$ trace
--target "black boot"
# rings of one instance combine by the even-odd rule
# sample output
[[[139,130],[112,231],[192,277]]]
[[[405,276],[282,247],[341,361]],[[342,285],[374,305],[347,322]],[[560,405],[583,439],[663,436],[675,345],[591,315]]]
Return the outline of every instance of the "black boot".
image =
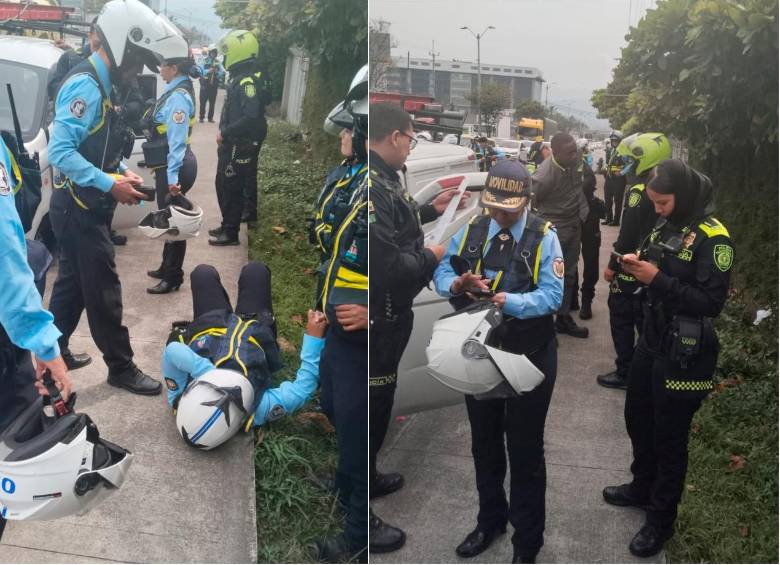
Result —
[[[583,299],[579,314],[579,318],[583,320],[587,320],[592,318],[592,312],[591,301]]]
[[[223,233],[223,229],[221,226],[216,228],[208,230],[208,235],[211,236],[218,236]]]
[[[134,366],[129,369],[118,373],[113,373],[109,372],[108,379],[108,384],[117,387],[123,388],[135,394],[144,395],[156,395],[161,392],[162,386],[160,382],[145,374],[138,368]]]
[[[555,323],[555,329],[557,333],[569,335],[578,338],[587,338],[589,334],[588,328],[578,326],[571,315],[563,315],[565,316],[557,315]]]
[[[536,562],[536,557],[539,551],[530,551],[526,550],[514,549],[512,563],[525,564],[532,564]]]
[[[406,536],[402,530],[386,523],[380,518],[374,514],[371,508],[369,523],[369,553],[386,553],[398,550],[405,544]]]
[[[629,545],[629,549],[632,554],[638,557],[649,557],[657,554],[663,547],[666,541],[672,537],[673,533],[671,530],[663,531],[651,524],[645,523],[634,537]]]
[[[648,495],[641,495],[637,493],[631,483],[627,483],[622,485],[612,486],[608,486],[604,488],[602,494],[605,501],[611,505],[620,506],[633,506],[644,509],[649,501]]]
[[[147,276],[157,279],[162,279],[164,275],[163,274],[163,270],[161,266],[160,268],[159,268],[155,270],[151,270],[147,271]]]
[[[324,563],[367,563],[366,547],[353,548],[342,533],[316,542],[311,549],[315,562]]]
[[[461,557],[467,558],[476,556],[488,549],[494,539],[499,535],[506,532],[506,525],[500,528],[486,529],[478,525],[464,540],[456,549],[456,554]]]
[[[178,291],[182,283],[172,284],[164,280],[161,280],[158,284],[154,286],[147,289],[147,293],[152,294],[165,294],[169,293],[173,291]]]
[[[69,351],[63,351],[61,354],[68,370],[69,371],[75,371],[90,364],[92,360],[90,355],[86,353],[78,354],[73,354]]]
[[[623,389],[623,390],[627,389],[627,380],[626,376],[620,375],[616,370],[608,373],[597,376],[597,383],[602,386],[609,388]]]
[[[404,478],[402,474],[398,473],[378,473],[369,486],[370,499],[381,497],[392,493],[403,487],[404,483]]]
[[[220,246],[228,246],[241,245],[237,234],[233,235],[229,233],[224,229],[219,235],[210,237],[208,241],[209,245]]]

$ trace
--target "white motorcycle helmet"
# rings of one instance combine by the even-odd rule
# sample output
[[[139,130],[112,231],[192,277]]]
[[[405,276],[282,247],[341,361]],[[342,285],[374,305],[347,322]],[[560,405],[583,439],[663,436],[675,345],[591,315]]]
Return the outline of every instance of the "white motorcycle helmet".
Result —
[[[526,356],[504,351],[488,345],[493,330],[501,324],[502,318],[501,311],[489,303],[477,303],[471,306],[444,316],[434,323],[432,336],[426,351],[429,374],[446,386],[461,393],[480,396],[496,392],[501,396],[516,396],[534,389],[544,380],[544,374],[530,362]]]
[[[353,130],[353,118],[347,109],[344,108],[344,100],[334,106],[334,107],[325,119],[323,128],[325,132],[334,135],[339,135],[343,129]]]
[[[157,73],[158,66],[166,60],[186,58],[189,56],[189,47],[180,30],[164,16],[156,14],[153,10],[138,0],[111,0],[105,4],[97,19],[96,28],[102,44],[115,68],[121,67],[126,60],[141,58],[146,66]]]
[[[246,420],[253,414],[255,390],[249,380],[237,371],[216,368],[189,383],[179,399],[176,411],[176,426],[186,443],[199,449],[210,450],[220,445],[236,434]]]
[[[364,65],[354,76],[344,101],[345,106],[354,117],[358,117],[367,116],[369,103],[368,98],[368,65]]]
[[[179,241],[198,236],[203,222],[203,210],[181,195],[172,198],[170,204],[163,209],[147,214],[139,223],[139,229],[143,234],[152,239],[164,238],[169,241]]]
[[[39,398],[16,418],[0,437],[0,515],[9,520],[49,520],[87,512],[122,486],[133,458],[132,454],[123,448],[100,438],[97,427],[87,415],[71,412],[55,418],[44,418],[43,398]]]

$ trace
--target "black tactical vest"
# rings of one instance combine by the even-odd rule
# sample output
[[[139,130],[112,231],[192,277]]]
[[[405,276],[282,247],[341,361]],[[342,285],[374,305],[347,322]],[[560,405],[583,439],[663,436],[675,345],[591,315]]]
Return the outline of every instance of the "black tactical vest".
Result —
[[[491,287],[495,292],[522,293],[534,291],[537,287],[539,265],[541,260],[541,244],[550,224],[540,217],[528,212],[526,223],[521,239],[516,244],[508,263],[503,270],[498,271]],[[534,352],[555,338],[553,315],[535,318],[521,319],[505,316],[502,325],[494,331],[492,345],[519,354],[526,354]],[[473,274],[483,274],[482,264],[484,251],[487,243],[490,216],[483,215],[472,219],[463,237],[458,254],[469,262]],[[471,304],[470,300],[465,295],[451,298],[450,302],[457,310]]]
[[[171,96],[177,91],[183,91],[190,96],[194,106],[195,97],[193,85],[191,79],[186,79],[173,88],[164,93],[155,103],[152,107],[147,110],[143,118],[143,127],[145,132],[148,132],[148,140],[153,140],[166,137],[165,123],[156,121],[156,116],[160,110]],[[188,137],[187,136],[188,145],[192,134],[194,121],[194,113],[186,118],[189,122]]]

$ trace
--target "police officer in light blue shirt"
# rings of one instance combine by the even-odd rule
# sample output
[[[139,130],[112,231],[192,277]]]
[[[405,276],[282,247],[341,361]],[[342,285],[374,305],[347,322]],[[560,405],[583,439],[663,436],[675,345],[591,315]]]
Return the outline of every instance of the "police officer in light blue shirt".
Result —
[[[191,149],[190,140],[195,119],[194,92],[192,83],[187,74],[194,62],[188,57],[167,59],[160,67],[160,75],[167,84],[164,92],[147,114],[145,128],[150,142],[144,146],[155,147],[154,155],[145,155],[149,167],[153,169],[155,174],[158,208],[162,209],[169,204],[171,197],[188,192],[195,182],[197,175],[197,160]],[[179,289],[184,277],[182,268],[186,251],[186,241],[165,241],[161,266],[147,273],[150,277],[162,279],[157,285],[147,289],[149,294],[165,294]],[[150,164],[149,157],[159,160]]]
[[[14,193],[21,186],[21,175],[9,150],[0,137],[0,238],[3,242],[0,252],[0,270],[2,277],[0,288],[0,430],[4,429],[31,399],[30,394],[33,388],[33,378],[29,370],[29,355],[26,351],[32,352],[36,360],[36,372],[39,377],[45,368],[49,369],[65,400],[70,393],[71,383],[57,340],[61,334],[54,324],[52,314],[43,308],[41,295],[35,285],[33,273],[28,265],[27,252],[23,229],[15,206]],[[44,392],[44,387],[39,387],[40,393]]]
[[[122,157],[132,151],[133,136],[119,126],[112,99],[112,81],[141,72],[144,65],[156,70],[158,62],[175,57],[187,57],[189,52],[186,41],[172,24],[137,0],[111,0],[103,7],[95,26],[101,45],[97,52],[69,72],[60,88],[55,105],[55,116],[48,157],[60,174],[51,198],[50,219],[61,249],[58,277],[54,284],[50,305],[57,326],[62,332],[60,347],[67,352],[69,339],[78,324],[82,312],[86,310],[91,333],[108,367],[108,383],[138,394],[153,395],[161,393],[161,383],[145,374],[135,365],[127,328],[122,323],[122,295],[107,223],[117,203],[136,204],[144,196],[133,188],[142,184],[141,178],[121,164]]]
[[[548,222],[528,210],[531,178],[524,166],[516,161],[502,160],[490,169],[480,201],[490,214],[475,217],[453,239],[434,276],[437,293],[448,298],[457,309],[467,306],[475,300],[490,300],[503,312],[503,322],[494,331],[491,345],[512,353],[525,355],[546,376],[537,388],[520,396],[484,399],[466,394],[466,405],[472,433],[472,445],[479,498],[479,510],[476,527],[455,550],[460,557],[472,557],[484,552],[496,536],[506,531],[507,520],[513,525],[514,563],[533,563],[543,543],[546,480],[543,443],[544,425],[557,373],[557,346],[553,317],[562,300],[564,269],[561,248],[555,231]],[[504,487],[508,450],[511,480],[510,498],[507,503]]]

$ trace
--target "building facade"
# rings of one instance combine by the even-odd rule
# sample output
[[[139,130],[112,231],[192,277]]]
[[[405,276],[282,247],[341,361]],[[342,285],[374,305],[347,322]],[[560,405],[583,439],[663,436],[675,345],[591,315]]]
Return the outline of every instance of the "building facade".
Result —
[[[471,91],[477,91],[478,79],[478,68],[476,62],[436,60],[434,68],[432,59],[397,57],[393,57],[393,64],[386,72],[386,91],[400,93],[433,96],[437,102],[449,107],[468,112],[473,110],[470,100]],[[543,74],[538,68],[492,64],[481,62],[481,78],[483,85],[493,82],[507,86],[511,94],[510,108],[514,108],[521,100],[530,100],[541,101]]]

